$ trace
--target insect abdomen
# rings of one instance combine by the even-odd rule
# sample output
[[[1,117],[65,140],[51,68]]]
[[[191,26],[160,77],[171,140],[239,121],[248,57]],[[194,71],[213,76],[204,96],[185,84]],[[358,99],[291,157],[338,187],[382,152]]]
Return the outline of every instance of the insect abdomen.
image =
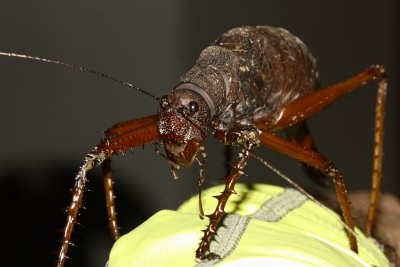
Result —
[[[278,107],[286,103],[291,101],[299,96],[313,91],[317,89],[318,79],[318,73],[316,69],[316,62],[314,58],[301,40],[290,33],[285,29],[268,26],[259,26],[255,27],[248,26],[233,29],[225,33],[213,43],[216,45],[230,49],[239,56],[241,63],[240,69],[242,86],[242,90],[253,103],[257,105],[265,103],[269,109],[274,110]]]
[[[222,112],[233,103],[242,107],[243,113],[250,114],[261,108],[268,112],[272,111],[302,95],[317,90],[318,86],[318,74],[315,60],[302,41],[284,29],[267,26],[247,26],[232,29],[223,34],[201,53],[195,65],[181,78],[182,82],[194,83],[206,91],[215,104],[218,114]]]

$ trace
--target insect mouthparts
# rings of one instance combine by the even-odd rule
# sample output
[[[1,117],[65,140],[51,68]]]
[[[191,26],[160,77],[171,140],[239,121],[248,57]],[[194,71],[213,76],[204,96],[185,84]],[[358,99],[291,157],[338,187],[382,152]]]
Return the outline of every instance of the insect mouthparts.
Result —
[[[165,147],[172,153],[178,153],[182,152],[185,147],[187,143],[188,142],[178,143],[167,142],[166,144],[165,142]]]

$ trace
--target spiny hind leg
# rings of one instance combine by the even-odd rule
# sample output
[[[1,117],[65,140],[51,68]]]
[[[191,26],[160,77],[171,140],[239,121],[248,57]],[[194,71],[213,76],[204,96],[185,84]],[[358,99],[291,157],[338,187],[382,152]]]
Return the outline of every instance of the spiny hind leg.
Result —
[[[384,65],[373,65],[362,72],[342,82],[335,84],[301,97],[285,105],[278,110],[264,117],[260,118],[256,121],[257,128],[264,130],[268,130],[272,131],[281,130],[290,127],[303,121],[325,108],[341,97],[359,88],[363,85],[376,81],[378,82],[378,87],[375,108],[375,124],[372,184],[370,198],[370,203],[367,222],[365,231],[369,235],[371,235],[375,223],[381,182],[382,172],[383,144],[384,122],[384,115],[387,84],[387,74]]]
[[[342,212],[344,222],[348,227],[347,231],[350,243],[350,247],[354,252],[358,252],[357,240],[354,234],[354,224],[349,205],[349,203],[346,189],[343,176],[341,174],[331,161],[321,154],[312,150],[306,148],[293,142],[267,131],[263,131],[260,135],[260,141],[264,146],[303,162],[317,169],[333,178],[337,196]]]

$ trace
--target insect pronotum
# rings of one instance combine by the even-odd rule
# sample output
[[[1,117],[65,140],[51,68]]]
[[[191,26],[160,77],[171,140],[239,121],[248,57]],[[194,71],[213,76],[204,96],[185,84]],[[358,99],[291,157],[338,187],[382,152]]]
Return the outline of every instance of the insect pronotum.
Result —
[[[110,157],[126,150],[149,143],[161,141],[172,170],[191,165],[196,159],[199,163],[201,175],[199,181],[200,187],[203,179],[203,162],[196,157],[198,153],[202,154],[209,127],[216,138],[225,145],[234,145],[240,147],[241,151],[233,162],[229,174],[224,178],[225,188],[218,198],[218,203],[214,212],[208,215],[210,222],[194,255],[198,260],[211,259],[219,256],[209,252],[209,247],[222,218],[225,213],[224,208],[230,196],[235,193],[234,188],[246,165],[253,150],[261,145],[301,161],[309,177],[321,184],[327,175],[333,179],[344,222],[350,230],[354,228],[343,176],[330,160],[317,151],[307,126],[306,120],[344,95],[372,81],[378,81],[377,98],[375,108],[375,128],[371,200],[365,231],[369,236],[374,225],[380,188],[383,141],[384,110],[387,84],[385,68],[381,65],[374,65],[344,81],[325,88],[319,88],[318,73],[315,60],[302,41],[284,29],[267,26],[248,26],[232,29],[218,37],[210,46],[203,50],[193,67],[181,77],[178,84],[169,95],[159,98],[131,84],[81,66],[37,57],[1,52],[0,55],[17,57],[57,64],[90,72],[134,88],[158,101],[160,105],[157,114],[142,118],[119,123],[106,130],[102,141],[86,155],[75,177],[72,200],[67,209],[67,217],[57,262],[58,267],[64,265],[71,242],[71,236],[86,187],[88,170],[101,165],[103,169],[110,229],[112,237],[116,240],[120,235],[116,217]],[[356,237],[348,230],[349,248],[358,252]],[[274,133],[281,130],[286,133],[287,138],[280,137]]]

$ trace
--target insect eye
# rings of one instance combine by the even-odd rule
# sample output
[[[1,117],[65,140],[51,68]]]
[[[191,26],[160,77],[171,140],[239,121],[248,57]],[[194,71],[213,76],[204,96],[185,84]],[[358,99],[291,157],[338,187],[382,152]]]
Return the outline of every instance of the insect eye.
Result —
[[[198,111],[199,110],[199,106],[197,102],[195,101],[191,101],[188,106],[189,108],[190,113],[192,114]]]

